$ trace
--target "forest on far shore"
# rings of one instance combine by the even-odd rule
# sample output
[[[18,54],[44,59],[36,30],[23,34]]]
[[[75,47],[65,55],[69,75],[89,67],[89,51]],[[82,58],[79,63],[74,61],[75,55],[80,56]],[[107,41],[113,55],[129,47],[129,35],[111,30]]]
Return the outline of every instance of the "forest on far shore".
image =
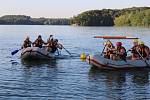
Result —
[[[0,25],[69,25],[86,26],[140,26],[149,27],[150,25],[150,7],[131,7],[133,8],[117,9],[111,9],[93,10],[87,11],[77,15],[78,16],[74,16],[71,18],[37,18],[33,18],[29,16],[23,15],[7,15],[0,17]]]
[[[150,7],[131,7],[133,8],[119,9],[120,10],[116,9],[108,9],[96,10],[92,10],[84,12],[72,18],[71,23],[72,24],[82,26],[115,26],[113,25],[118,26],[144,26],[149,27],[150,25]]]
[[[41,18],[31,18],[30,16],[22,15],[6,15],[1,17],[0,18],[0,24],[3,25],[70,25],[70,19],[64,18],[43,18],[45,17]]]

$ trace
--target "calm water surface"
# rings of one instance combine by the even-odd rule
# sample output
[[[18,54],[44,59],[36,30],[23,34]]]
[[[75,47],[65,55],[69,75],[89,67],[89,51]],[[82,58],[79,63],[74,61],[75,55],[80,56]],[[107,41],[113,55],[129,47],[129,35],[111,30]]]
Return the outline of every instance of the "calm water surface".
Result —
[[[75,57],[68,59],[61,59],[49,61],[33,61],[31,62],[23,61],[19,58],[20,52],[15,55],[16,56],[11,56],[10,52],[20,47],[24,39],[28,34],[33,42],[40,33],[46,41],[50,34],[53,34],[55,38],[58,38],[63,45],[72,53],[77,56],[84,52],[88,54],[93,54],[99,52],[103,49],[102,45],[103,40],[99,39],[94,39],[93,36],[98,35],[119,35],[136,36],[142,39],[146,44],[150,46],[149,40],[150,36],[150,28],[122,27],[82,27],[60,26],[0,26],[0,81],[0,99],[22,100],[23,99],[43,99],[62,100],[60,99],[69,100],[104,100],[136,100],[150,99],[150,72],[147,70],[121,71],[108,71],[100,70],[93,68],[85,62],[82,62],[79,57]],[[124,45],[128,48],[132,45],[132,41],[123,41]],[[62,54],[68,55],[63,49]]]

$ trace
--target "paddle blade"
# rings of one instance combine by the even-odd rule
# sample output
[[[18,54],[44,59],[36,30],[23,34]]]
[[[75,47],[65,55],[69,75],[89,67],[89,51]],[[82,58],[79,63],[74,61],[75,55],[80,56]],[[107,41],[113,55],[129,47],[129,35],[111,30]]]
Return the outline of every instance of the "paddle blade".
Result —
[[[16,50],[12,52],[11,51],[11,55],[14,55],[20,50]]]

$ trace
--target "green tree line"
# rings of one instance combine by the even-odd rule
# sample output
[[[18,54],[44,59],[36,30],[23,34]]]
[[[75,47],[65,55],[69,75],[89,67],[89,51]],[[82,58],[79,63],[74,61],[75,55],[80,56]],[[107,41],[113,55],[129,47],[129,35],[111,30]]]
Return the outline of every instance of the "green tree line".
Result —
[[[149,27],[150,25],[150,9],[146,10],[140,11],[137,11],[125,13],[124,14],[119,16],[120,17],[116,17],[114,21],[115,25],[120,26],[144,26]]]
[[[111,9],[93,10],[87,11],[77,15],[71,18],[43,18],[31,18],[30,16],[20,15],[7,15],[0,17],[0,25],[70,25],[87,26],[115,26],[113,25],[120,26],[144,26],[149,27],[150,25],[150,7],[131,7],[133,8],[119,9]]]
[[[84,12],[78,15],[73,17],[70,22],[72,22],[70,23],[74,25],[85,26],[115,26],[113,25],[120,26],[148,26],[149,28],[150,24],[150,7],[135,7],[131,8],[128,8],[119,10],[117,9],[110,9],[96,10],[92,10]]]
[[[3,25],[70,25],[70,19],[64,18],[56,18],[58,19],[54,18],[31,18],[30,16],[20,15],[6,15],[1,17],[0,18],[0,24]]]

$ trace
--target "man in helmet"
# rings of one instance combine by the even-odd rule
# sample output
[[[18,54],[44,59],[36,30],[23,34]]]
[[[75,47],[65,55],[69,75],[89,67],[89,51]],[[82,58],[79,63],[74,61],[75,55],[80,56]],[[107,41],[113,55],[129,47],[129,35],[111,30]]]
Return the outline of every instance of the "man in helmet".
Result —
[[[61,49],[63,48],[62,43],[61,45],[58,41],[58,39],[55,39],[52,44],[52,48],[51,53],[54,53],[58,48]]]
[[[53,35],[50,35],[47,41],[47,43],[53,41]]]
[[[128,51],[131,51],[132,55],[131,56],[132,58],[130,59],[134,60],[138,60],[140,57],[137,51],[137,50],[139,47],[138,43],[138,39],[134,39],[133,42],[133,47]]]
[[[149,47],[144,44],[144,42],[140,41],[139,44],[139,48],[137,50],[138,54],[139,52],[140,59],[144,59],[142,58],[146,59],[149,59],[150,51]],[[141,58],[141,56],[142,56],[142,57]]]
[[[116,44],[116,48],[114,50],[113,54],[110,55],[110,58],[113,60],[126,60],[126,57],[127,55],[125,47],[122,46],[122,42],[117,42]]]
[[[40,34],[37,39],[33,42],[33,45],[36,47],[42,48],[42,45],[45,44],[47,44],[42,40],[42,36]]]
[[[22,50],[24,48],[31,47],[32,42],[31,42],[29,37],[27,36],[25,40],[24,41],[23,45],[22,46]]]

